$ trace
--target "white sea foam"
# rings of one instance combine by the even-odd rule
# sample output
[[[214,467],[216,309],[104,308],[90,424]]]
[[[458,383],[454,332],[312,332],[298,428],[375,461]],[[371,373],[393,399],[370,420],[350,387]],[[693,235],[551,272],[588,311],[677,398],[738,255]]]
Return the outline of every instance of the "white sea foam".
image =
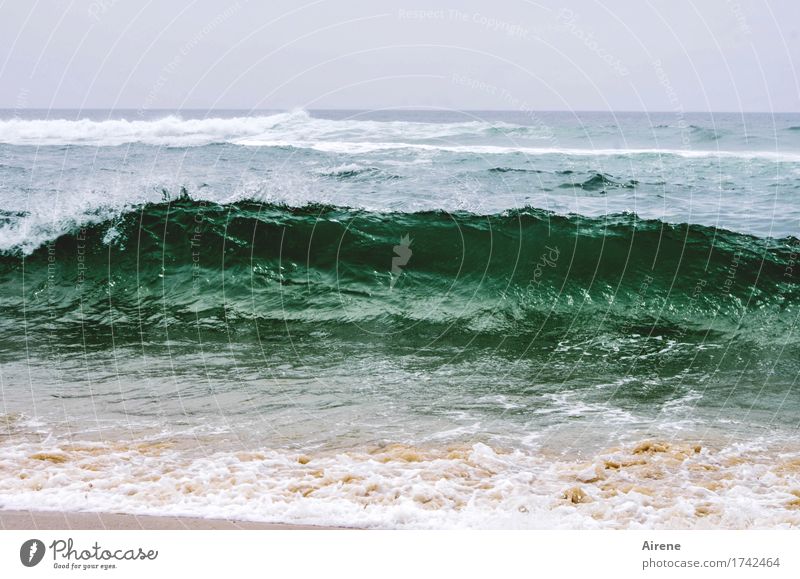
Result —
[[[342,164],[328,170],[319,171],[321,174],[328,175],[341,175],[359,172],[366,168],[356,163],[345,163],[347,164]]]
[[[154,190],[148,191],[142,189],[120,188],[113,193],[101,190],[88,190],[79,195],[64,195],[51,197],[29,196],[26,201],[21,215],[0,226],[0,252],[20,252],[26,255],[61,235],[71,232],[77,232],[81,228],[111,220],[119,216],[124,210],[142,203],[158,201],[160,196]]]
[[[113,146],[131,143],[178,147],[199,146],[215,143],[232,143],[245,146],[307,149],[336,154],[359,154],[403,150],[422,152],[446,152],[479,155],[525,154],[530,156],[557,155],[576,157],[626,156],[642,155],[693,158],[737,158],[798,163],[800,155],[794,152],[668,148],[601,147],[597,148],[561,147],[557,146],[533,147],[526,145],[526,141],[543,139],[536,127],[489,121],[441,122],[378,121],[351,119],[335,120],[316,118],[301,110],[270,115],[223,118],[186,119],[173,115],[154,120],[126,119],[91,120],[87,119],[0,119],[0,144],[39,146],[58,145]],[[493,138],[506,135],[509,145],[477,144],[461,144],[460,137],[474,138],[483,136]]]
[[[489,131],[508,131],[524,129],[535,139],[535,129],[498,122],[493,123],[478,121],[447,123],[433,123],[400,121],[334,120],[316,118],[301,110],[270,115],[223,118],[213,117],[187,120],[173,114],[156,120],[132,119],[109,119],[105,120],[75,119],[24,119],[16,118],[0,120],[0,143],[15,145],[69,145],[114,146],[129,143],[140,143],[165,146],[197,146],[221,142],[236,142],[250,138],[253,144],[270,140],[302,143],[308,140],[362,139],[381,138],[445,139],[459,135],[474,135]]]
[[[504,452],[481,443],[459,448],[422,449],[400,445],[358,451],[308,454],[265,450],[217,452],[202,457],[167,441],[133,444],[64,443],[47,445],[5,444],[0,449],[0,508],[127,512],[137,514],[227,517],[249,520],[382,528],[791,528],[800,526],[799,452],[751,443],[708,449],[697,445],[647,441],[597,454],[587,460],[560,454]]]
[[[138,120],[112,119],[100,121],[85,119],[74,120],[60,119],[12,119],[0,121],[0,143],[16,145],[70,145],[113,146],[129,143],[143,143],[155,145],[189,146],[228,141],[232,139],[258,135],[282,123],[290,122],[294,116],[306,114],[302,113],[285,113],[261,117],[250,117],[191,119],[182,119],[176,116],[169,116],[156,120]]]
[[[635,156],[641,155],[656,156],[675,156],[685,158],[725,158],[758,159],[779,162],[800,163],[800,154],[759,151],[700,150],[656,148],[599,148],[595,149],[577,148],[482,145],[441,145],[422,143],[400,142],[334,141],[307,141],[243,138],[234,142],[242,146],[308,149],[329,153],[344,154],[361,154],[390,151],[405,150],[432,152],[446,152],[479,155],[498,155],[521,154],[529,156],[540,156],[549,155],[574,157]]]

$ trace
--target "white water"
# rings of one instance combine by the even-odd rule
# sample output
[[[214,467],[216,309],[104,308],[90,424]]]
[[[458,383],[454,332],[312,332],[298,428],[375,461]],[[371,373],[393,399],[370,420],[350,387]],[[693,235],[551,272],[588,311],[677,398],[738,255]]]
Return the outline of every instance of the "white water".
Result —
[[[681,146],[649,147],[628,145],[625,133],[621,134],[620,146],[574,147],[559,146],[559,140],[550,133],[534,126],[516,125],[503,121],[431,122],[381,121],[345,119],[335,120],[316,118],[301,110],[264,116],[217,117],[184,119],[173,114],[156,120],[126,119],[91,120],[87,119],[0,119],[0,143],[12,145],[46,146],[77,145],[102,147],[138,143],[159,146],[181,147],[200,146],[216,143],[230,143],[253,147],[288,147],[351,155],[406,149],[484,155],[522,154],[531,156],[552,155],[575,156],[593,156],[674,155],[686,158],[715,158],[756,159],[800,164],[800,153],[771,150],[727,150],[723,147],[700,149]],[[493,140],[502,139],[510,144],[462,143],[463,138],[481,138]],[[549,142],[548,146],[531,146],[525,143],[532,140]],[[629,141],[637,142],[641,136],[632,134]],[[582,141],[592,143],[592,137],[588,133]],[[444,141],[428,143],[418,141]]]
[[[540,453],[502,452],[480,443],[468,447],[425,450],[399,445],[360,451],[320,454],[265,450],[218,452],[203,456],[175,448],[170,442],[5,444],[0,449],[0,508],[78,511],[111,511],[138,514],[236,518],[246,520],[382,528],[793,528],[800,526],[800,489],[797,477],[800,452],[765,447],[756,442],[711,449],[689,444],[638,445],[604,452],[584,459]]]

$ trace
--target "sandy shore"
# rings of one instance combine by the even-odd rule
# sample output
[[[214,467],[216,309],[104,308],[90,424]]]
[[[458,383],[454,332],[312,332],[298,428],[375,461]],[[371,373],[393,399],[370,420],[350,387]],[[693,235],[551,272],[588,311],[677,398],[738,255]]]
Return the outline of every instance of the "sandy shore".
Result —
[[[207,519],[188,517],[156,516],[144,516],[109,513],[85,513],[46,511],[28,511],[0,510],[0,530],[31,530],[35,529],[52,530],[92,530],[96,529],[113,530],[313,530],[337,529],[335,527],[250,522],[219,519]]]

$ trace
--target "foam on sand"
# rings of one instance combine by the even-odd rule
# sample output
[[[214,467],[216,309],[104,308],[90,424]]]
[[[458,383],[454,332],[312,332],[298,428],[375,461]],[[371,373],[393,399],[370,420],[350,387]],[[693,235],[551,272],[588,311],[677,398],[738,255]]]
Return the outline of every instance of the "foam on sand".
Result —
[[[648,440],[602,452],[586,460],[546,452],[534,453],[496,449],[481,443],[461,447],[427,448],[393,444],[362,451],[318,452],[263,450],[217,452],[204,456],[191,452],[183,440],[164,440],[135,444],[66,443],[44,446],[27,443],[4,445],[0,451],[0,508],[103,512],[112,510],[131,514],[174,515],[285,523],[392,528],[793,528],[800,526],[800,450],[740,444],[711,449],[697,444]]]

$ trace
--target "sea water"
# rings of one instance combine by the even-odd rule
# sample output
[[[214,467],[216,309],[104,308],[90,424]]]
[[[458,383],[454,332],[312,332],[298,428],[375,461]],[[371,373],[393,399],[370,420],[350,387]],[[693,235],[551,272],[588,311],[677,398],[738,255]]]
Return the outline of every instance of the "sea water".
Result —
[[[800,114],[739,114],[360,111],[3,111],[0,116],[0,507],[174,514],[367,527],[641,528],[800,526],[799,264],[800,188]]]

